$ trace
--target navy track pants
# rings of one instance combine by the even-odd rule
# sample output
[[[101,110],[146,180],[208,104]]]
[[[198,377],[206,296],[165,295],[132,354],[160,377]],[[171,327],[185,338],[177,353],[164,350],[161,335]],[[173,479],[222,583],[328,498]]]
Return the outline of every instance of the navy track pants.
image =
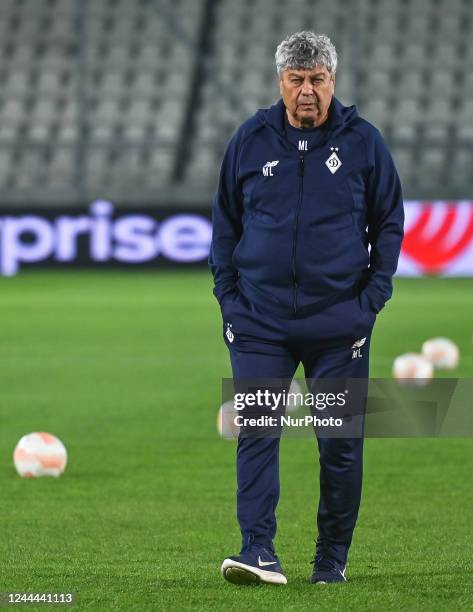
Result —
[[[370,338],[376,314],[362,310],[357,292],[345,300],[329,306],[322,312],[302,318],[286,319],[269,313],[251,303],[238,291],[223,297],[222,308],[224,338],[229,350],[234,379],[277,378],[291,380],[299,364],[303,364],[306,378],[368,378]],[[342,562],[346,561],[359,510],[362,486],[363,438],[318,438],[320,469],[320,494],[317,521],[320,546]],[[242,536],[242,549],[254,542],[271,547],[276,533],[276,521],[275,512],[279,497],[279,437],[240,437],[237,449],[237,514]],[[364,344],[355,356],[352,346],[354,342],[365,338]]]

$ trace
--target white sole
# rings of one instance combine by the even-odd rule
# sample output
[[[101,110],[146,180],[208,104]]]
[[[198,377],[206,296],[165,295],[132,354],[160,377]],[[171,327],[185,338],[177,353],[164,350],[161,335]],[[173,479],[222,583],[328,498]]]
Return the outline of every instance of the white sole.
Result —
[[[347,582],[347,579],[344,574],[341,574],[343,578],[343,581],[332,582],[321,580],[315,582],[315,585],[337,584],[342,584]]]
[[[228,558],[223,561],[221,568],[222,576],[228,581],[234,584],[248,585],[261,583],[274,584],[287,584],[287,579],[283,574],[260,569]]]

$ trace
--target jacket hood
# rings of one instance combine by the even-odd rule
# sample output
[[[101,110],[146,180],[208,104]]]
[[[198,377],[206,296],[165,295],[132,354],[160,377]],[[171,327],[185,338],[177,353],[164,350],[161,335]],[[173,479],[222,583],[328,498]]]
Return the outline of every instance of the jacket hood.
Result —
[[[359,116],[355,105],[349,106],[345,106],[333,95],[329,109],[328,120],[321,126],[326,132],[326,138],[333,137]],[[265,123],[273,127],[281,136],[286,137],[285,116],[286,108],[281,98],[277,103],[267,109],[261,109],[258,113],[261,120]]]

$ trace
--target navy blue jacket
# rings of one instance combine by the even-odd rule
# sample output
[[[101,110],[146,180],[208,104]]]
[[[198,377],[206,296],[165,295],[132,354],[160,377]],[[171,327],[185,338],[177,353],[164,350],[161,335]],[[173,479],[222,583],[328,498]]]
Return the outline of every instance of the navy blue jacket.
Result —
[[[390,154],[379,131],[371,124],[358,116],[355,106],[345,107],[333,96],[327,121],[322,125],[323,135],[318,144],[303,156],[287,138],[285,130],[285,107],[282,100],[268,109],[262,109],[242,124],[230,141],[223,160],[218,187],[213,206],[213,234],[209,260],[215,283],[214,293],[220,303],[227,293],[241,291],[248,300],[272,312],[289,318],[303,316],[319,311],[349,294],[359,293],[362,307],[377,313],[392,295],[392,277],[396,271],[403,235],[404,212],[400,181]],[[335,151],[338,158],[333,164],[339,167],[332,174],[326,162]]]

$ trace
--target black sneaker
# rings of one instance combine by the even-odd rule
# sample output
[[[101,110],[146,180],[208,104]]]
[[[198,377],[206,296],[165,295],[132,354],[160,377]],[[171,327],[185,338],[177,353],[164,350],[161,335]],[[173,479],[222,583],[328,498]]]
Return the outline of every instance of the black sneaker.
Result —
[[[241,552],[240,555],[226,558],[223,562],[221,568],[221,573],[226,580],[234,584],[245,585],[250,585],[262,583],[275,584],[287,584],[287,580],[284,574],[278,558],[274,551],[259,545],[254,544],[246,550]]]

